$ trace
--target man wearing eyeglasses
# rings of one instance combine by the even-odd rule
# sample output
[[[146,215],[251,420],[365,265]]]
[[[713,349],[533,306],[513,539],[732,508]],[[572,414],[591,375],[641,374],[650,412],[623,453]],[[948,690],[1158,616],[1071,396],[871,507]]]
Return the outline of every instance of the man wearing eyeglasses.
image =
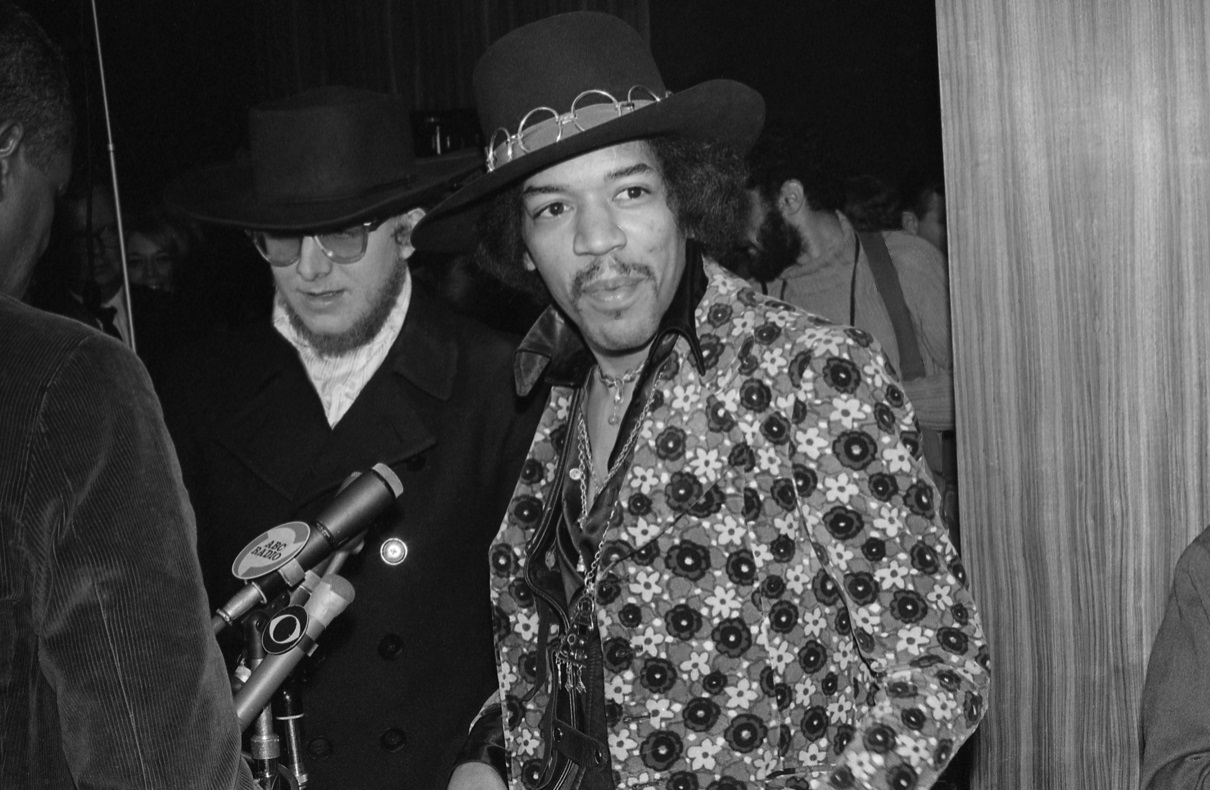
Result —
[[[55,222],[55,238],[47,255],[39,265],[30,302],[39,308],[72,318],[127,343],[130,335],[125,308],[126,293],[123,287],[121,262],[115,213],[110,190],[106,185],[96,184],[72,190],[65,198],[63,208]]]
[[[535,429],[539,400],[520,404],[511,385],[512,342],[477,323],[450,314],[412,278],[408,268],[411,230],[451,180],[473,167],[471,158],[414,159],[408,114],[399,98],[349,88],[324,88],[253,108],[250,114],[251,156],[189,173],[169,188],[167,201],[198,219],[244,230],[271,271],[277,289],[271,322],[241,330],[189,353],[165,388],[165,410],[199,521],[199,548],[212,602],[221,605],[238,587],[229,570],[239,550],[260,533],[284,521],[312,519],[350,474],[386,462],[402,480],[405,491],[391,514],[368,529],[363,550],[340,571],[354,586],[357,598],[321,637],[316,655],[301,669],[298,695],[306,714],[303,756],[311,788],[442,787],[466,730],[484,697],[495,690],[491,613],[487,602],[487,551]]]

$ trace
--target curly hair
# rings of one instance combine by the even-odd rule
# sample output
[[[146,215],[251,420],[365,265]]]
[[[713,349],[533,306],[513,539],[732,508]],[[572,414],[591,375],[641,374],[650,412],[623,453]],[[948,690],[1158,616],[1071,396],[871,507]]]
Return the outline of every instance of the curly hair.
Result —
[[[0,121],[13,121],[21,124],[24,129],[23,144],[32,164],[46,172],[56,156],[71,150],[73,136],[74,120],[66,66],[61,52],[30,16],[5,0],[0,0]]]
[[[706,254],[715,257],[728,252],[742,231],[747,215],[747,197],[744,187],[747,172],[741,153],[726,144],[678,137],[654,137],[642,141],[649,147],[668,190],[668,203],[680,229],[701,244]],[[510,286],[544,303],[549,302],[549,292],[537,273],[523,268],[524,257],[522,183],[505,190],[487,204],[476,225],[478,241],[473,260],[483,270]]]
[[[809,208],[814,211],[834,211],[843,209],[845,201],[844,185],[828,165],[821,153],[822,147],[819,136],[810,129],[784,126],[765,130],[747,157],[750,170],[747,186],[758,191],[768,201],[775,201],[784,183],[789,180],[796,180],[801,183]]]

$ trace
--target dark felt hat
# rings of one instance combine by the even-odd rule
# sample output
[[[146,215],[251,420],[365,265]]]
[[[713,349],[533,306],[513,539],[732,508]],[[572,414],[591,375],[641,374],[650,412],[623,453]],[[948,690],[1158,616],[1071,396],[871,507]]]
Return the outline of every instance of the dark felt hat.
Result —
[[[438,251],[461,251],[473,243],[473,223],[489,198],[504,187],[562,161],[622,142],[661,135],[674,135],[726,142],[746,151],[759,134],[764,118],[764,101],[757,92],[732,80],[710,80],[674,94],[667,91],[648,47],[637,31],[615,16],[594,12],[578,12],[553,16],[512,31],[488,48],[477,64],[473,78],[477,109],[487,144],[487,172],[441,203],[417,226],[412,238],[417,248]]]
[[[250,152],[233,161],[190,171],[169,185],[164,198],[168,204],[198,219],[222,225],[266,230],[303,231],[342,227],[408,210],[427,200],[436,199],[452,180],[479,168],[477,151],[463,152],[420,160],[415,159],[408,110],[401,97],[347,87],[329,86],[253,107],[249,113]]]

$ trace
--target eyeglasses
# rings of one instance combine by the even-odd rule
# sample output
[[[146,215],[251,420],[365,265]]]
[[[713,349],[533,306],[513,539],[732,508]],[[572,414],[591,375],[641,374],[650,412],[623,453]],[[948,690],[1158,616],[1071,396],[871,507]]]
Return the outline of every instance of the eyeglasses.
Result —
[[[366,253],[369,235],[387,220],[380,219],[337,231],[319,234],[286,235],[263,231],[248,231],[249,236],[261,256],[275,267],[284,267],[293,265],[301,258],[302,241],[306,238],[313,238],[326,257],[338,264],[350,264],[359,261]]]

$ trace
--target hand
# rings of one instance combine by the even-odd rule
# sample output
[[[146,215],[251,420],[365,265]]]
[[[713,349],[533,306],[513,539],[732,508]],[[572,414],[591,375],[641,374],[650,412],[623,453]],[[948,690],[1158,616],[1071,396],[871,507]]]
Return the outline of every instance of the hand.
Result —
[[[452,773],[447,790],[507,790],[505,783],[495,769],[490,764],[475,762],[460,764]]]

